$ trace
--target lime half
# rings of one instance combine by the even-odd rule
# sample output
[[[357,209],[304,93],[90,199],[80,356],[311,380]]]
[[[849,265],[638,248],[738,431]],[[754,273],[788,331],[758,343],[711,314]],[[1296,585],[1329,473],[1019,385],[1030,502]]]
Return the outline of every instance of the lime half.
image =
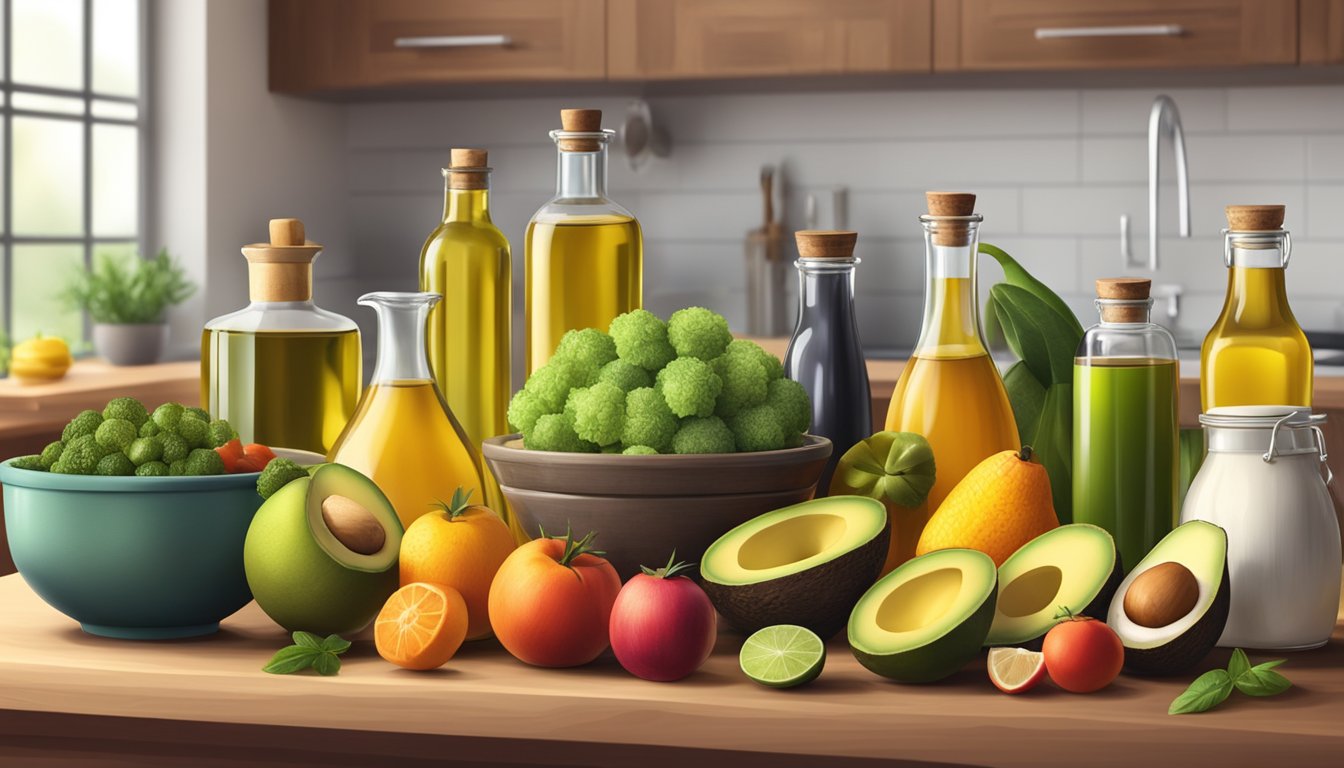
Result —
[[[763,685],[779,688],[788,688],[804,684],[816,678],[824,667],[826,651],[821,639],[809,629],[794,625],[775,625],[758,630],[746,640],[740,652],[740,665],[743,672],[751,679]]]

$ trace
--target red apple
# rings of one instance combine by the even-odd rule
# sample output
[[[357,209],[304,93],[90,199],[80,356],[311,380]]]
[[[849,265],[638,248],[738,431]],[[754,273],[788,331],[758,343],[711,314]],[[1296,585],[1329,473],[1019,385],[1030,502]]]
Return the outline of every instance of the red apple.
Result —
[[[609,630],[611,647],[620,664],[633,675],[650,681],[674,681],[688,676],[702,665],[713,649],[717,634],[715,610],[704,591],[691,579],[681,574],[693,566],[670,561],[666,567],[655,570],[646,567],[623,586],[611,611]]]

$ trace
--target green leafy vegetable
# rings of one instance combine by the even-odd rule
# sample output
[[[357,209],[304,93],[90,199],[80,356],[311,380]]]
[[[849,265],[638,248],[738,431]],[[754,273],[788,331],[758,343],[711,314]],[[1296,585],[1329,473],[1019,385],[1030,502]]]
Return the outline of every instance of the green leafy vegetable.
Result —
[[[1282,658],[1252,666],[1246,653],[1239,648],[1233,651],[1227,670],[1217,669],[1205,673],[1198,678],[1179,696],[1170,704],[1169,713],[1173,715],[1205,712],[1218,706],[1228,698],[1234,689],[1250,696],[1261,697],[1276,695],[1291,687],[1291,683],[1274,669],[1285,662]]]
[[[182,302],[194,292],[195,288],[183,269],[162,249],[155,257],[147,259],[138,256],[124,257],[100,254],[91,269],[79,268],[60,296],[70,307],[86,311],[96,323],[119,324],[161,323],[166,309]]]
[[[1232,678],[1226,670],[1216,669],[1205,673],[1195,680],[1188,689],[1175,699],[1169,707],[1169,714],[1184,714],[1204,712],[1216,707],[1228,698],[1233,689]]]
[[[1233,681],[1240,693],[1256,697],[1272,696],[1283,692],[1291,687],[1291,682],[1281,674],[1273,669],[1284,662],[1284,660],[1276,660],[1251,667]]]
[[[305,631],[295,631],[292,636],[295,643],[278,651],[262,669],[266,672],[274,674],[292,674],[312,668],[321,675],[328,676],[336,675],[340,671],[341,663],[338,657],[350,648],[351,643],[336,635],[329,635],[324,639]]]

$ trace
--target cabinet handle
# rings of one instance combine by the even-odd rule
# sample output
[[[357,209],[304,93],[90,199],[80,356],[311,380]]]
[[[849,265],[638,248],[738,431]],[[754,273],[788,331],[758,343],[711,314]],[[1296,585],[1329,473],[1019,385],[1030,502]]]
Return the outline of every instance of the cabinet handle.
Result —
[[[400,37],[394,38],[394,48],[458,48],[481,47],[505,47],[512,43],[511,37],[507,35],[451,35],[447,36],[422,36]]]
[[[1183,35],[1185,31],[1181,25],[1170,24],[1166,25],[1148,25],[1077,27],[1056,27],[1035,29],[1036,40],[1105,37],[1170,37]]]

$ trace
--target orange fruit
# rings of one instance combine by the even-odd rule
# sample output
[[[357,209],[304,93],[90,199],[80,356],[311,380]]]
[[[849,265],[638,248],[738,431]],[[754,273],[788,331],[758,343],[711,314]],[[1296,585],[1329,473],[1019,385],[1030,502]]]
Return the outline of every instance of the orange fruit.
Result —
[[[439,503],[440,510],[422,515],[411,524],[404,533],[399,554],[400,584],[423,582],[445,585],[458,591],[466,602],[468,617],[467,638],[472,640],[490,636],[491,632],[488,604],[490,587],[497,571],[516,546],[516,541],[508,527],[493,510],[468,503],[469,493],[458,490],[449,504]]]
[[[453,588],[430,583],[412,583],[400,588],[389,598],[375,620],[374,637],[377,651],[385,660],[407,669],[425,670],[438,668],[451,659],[465,639],[468,622],[467,606],[461,594]]]

